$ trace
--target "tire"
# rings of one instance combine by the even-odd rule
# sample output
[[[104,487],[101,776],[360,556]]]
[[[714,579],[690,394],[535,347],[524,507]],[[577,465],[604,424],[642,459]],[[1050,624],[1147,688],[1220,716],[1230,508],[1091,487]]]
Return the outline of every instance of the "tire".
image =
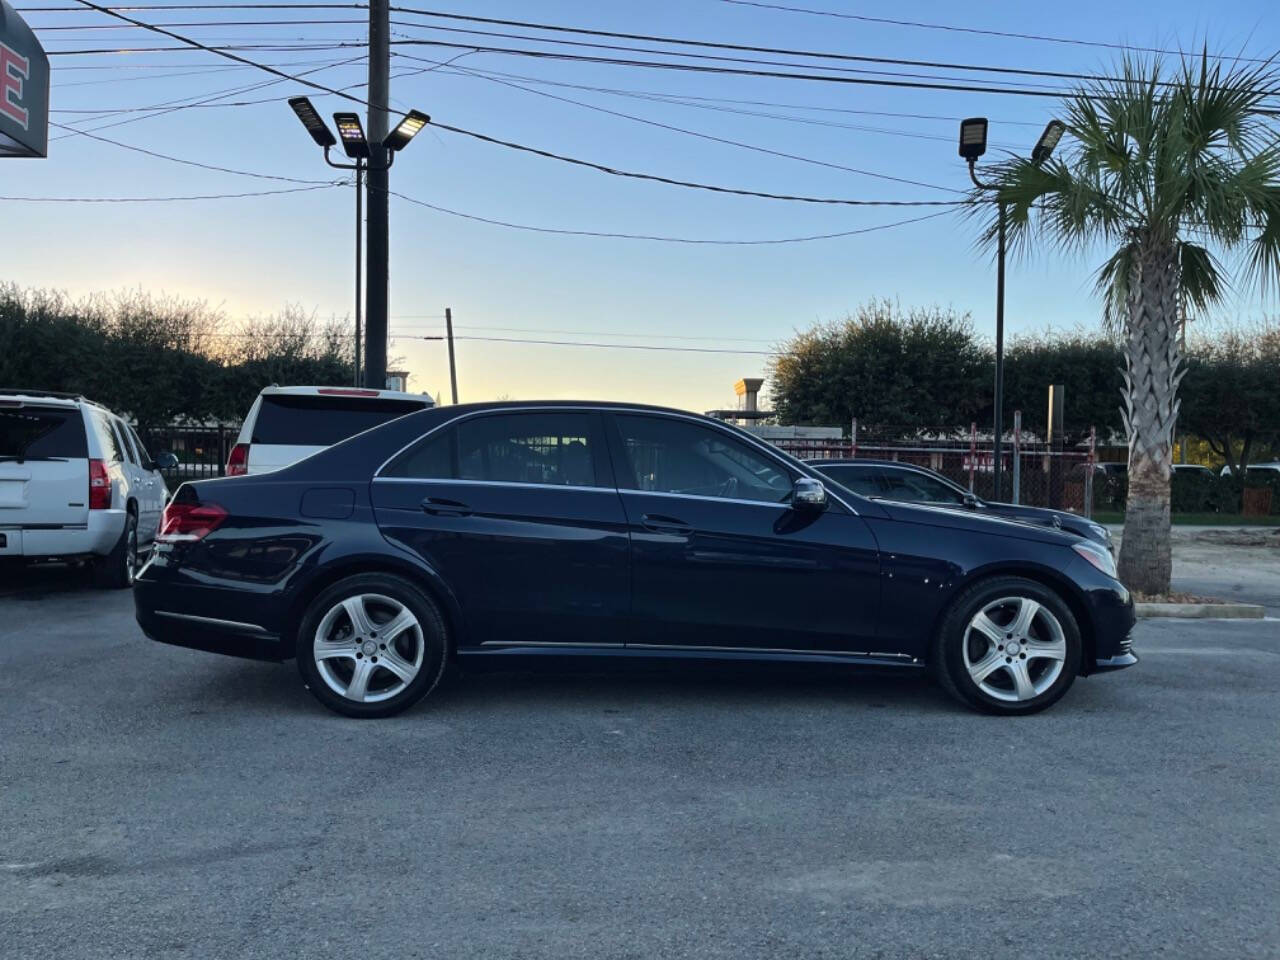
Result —
[[[1068,606],[1055,591],[1037,582],[1014,576],[1002,576],[978,582],[964,590],[954,601],[942,621],[932,647],[929,666],[935,678],[951,696],[977,711],[1000,715],[1022,715],[1036,713],[1052,705],[1068,691],[1079,671],[1083,647],[1078,625]]]
[[[130,511],[126,516],[126,523],[119,539],[110,553],[94,562],[94,579],[97,585],[109,589],[122,589],[131,587],[138,567],[137,517]]]
[[[360,718],[388,717],[405,710],[430,693],[438,684],[448,661],[448,637],[443,617],[434,600],[409,580],[390,574],[375,573],[351,576],[322,591],[307,607],[296,634],[296,661],[305,686],[326,707],[345,716]],[[387,627],[396,632],[388,638]]]

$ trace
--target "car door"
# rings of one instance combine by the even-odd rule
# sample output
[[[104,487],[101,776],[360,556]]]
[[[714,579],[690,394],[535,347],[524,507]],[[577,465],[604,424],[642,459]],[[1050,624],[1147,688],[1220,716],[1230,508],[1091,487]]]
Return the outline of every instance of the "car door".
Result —
[[[145,543],[153,539],[158,529],[161,515],[167,499],[167,485],[137,433],[130,424],[123,423],[123,428],[136,452],[141,483],[139,499],[145,519],[140,515],[140,542]]]
[[[108,420],[122,454],[121,468],[126,479],[126,498],[132,498],[137,506],[137,531],[139,544],[146,544],[151,538],[150,526],[151,516],[150,505],[146,487],[147,477],[141,467],[140,458],[130,436],[126,425],[117,417],[111,416]]]
[[[798,470],[732,430],[693,418],[647,413],[607,414],[618,485],[631,533],[633,628],[628,642],[636,646],[834,652],[875,651],[880,590],[880,559],[872,532],[856,514],[833,497],[824,511],[808,515],[793,510],[788,502]]]
[[[388,463],[371,484],[377,521],[386,539],[423,558],[457,597],[464,619],[463,646],[595,645],[622,646],[630,602],[628,524],[614,482],[598,413],[589,409],[503,410],[467,416],[433,432]]]

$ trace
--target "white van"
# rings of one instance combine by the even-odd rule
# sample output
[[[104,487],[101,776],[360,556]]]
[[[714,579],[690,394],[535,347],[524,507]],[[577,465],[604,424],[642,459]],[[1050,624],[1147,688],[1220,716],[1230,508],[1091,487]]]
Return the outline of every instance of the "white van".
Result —
[[[79,396],[30,390],[0,390],[0,559],[93,561],[97,580],[106,587],[131,586],[140,555],[151,549],[168,495],[164,478],[130,425],[104,407]]]
[[[282,468],[364,431],[401,416],[434,406],[433,398],[425,394],[347,387],[296,386],[263,388],[254,401],[228,459],[225,472],[229,476],[263,473]]]

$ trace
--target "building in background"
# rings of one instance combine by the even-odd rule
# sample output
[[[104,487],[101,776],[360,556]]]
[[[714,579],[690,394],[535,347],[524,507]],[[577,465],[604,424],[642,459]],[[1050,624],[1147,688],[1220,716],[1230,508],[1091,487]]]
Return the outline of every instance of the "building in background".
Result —
[[[735,408],[706,411],[706,415],[737,425],[766,440],[798,440],[839,444],[844,437],[844,429],[838,426],[818,426],[778,425],[775,411],[761,409],[759,403],[759,392],[764,382],[763,378],[743,378],[733,385],[738,404]]]

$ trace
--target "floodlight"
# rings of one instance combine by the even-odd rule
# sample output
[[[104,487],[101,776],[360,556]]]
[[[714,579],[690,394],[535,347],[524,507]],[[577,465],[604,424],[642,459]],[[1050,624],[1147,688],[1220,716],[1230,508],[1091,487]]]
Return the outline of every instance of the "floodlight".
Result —
[[[346,154],[350,159],[369,159],[370,151],[358,114],[338,112],[334,114],[334,120]]]
[[[383,147],[393,152],[403,149],[430,121],[430,116],[416,110],[410,110],[399,123],[383,141]]]
[[[985,153],[987,144],[987,136],[988,120],[984,118],[967,118],[961,122],[959,146],[959,155],[971,164]]]
[[[336,144],[336,140],[333,134],[318,114],[308,98],[303,96],[288,99],[289,104],[315,142],[322,148],[330,148]]]
[[[1055,118],[1048,123],[1032,151],[1031,159],[1033,163],[1040,164],[1049,158],[1065,131],[1065,124]]]

